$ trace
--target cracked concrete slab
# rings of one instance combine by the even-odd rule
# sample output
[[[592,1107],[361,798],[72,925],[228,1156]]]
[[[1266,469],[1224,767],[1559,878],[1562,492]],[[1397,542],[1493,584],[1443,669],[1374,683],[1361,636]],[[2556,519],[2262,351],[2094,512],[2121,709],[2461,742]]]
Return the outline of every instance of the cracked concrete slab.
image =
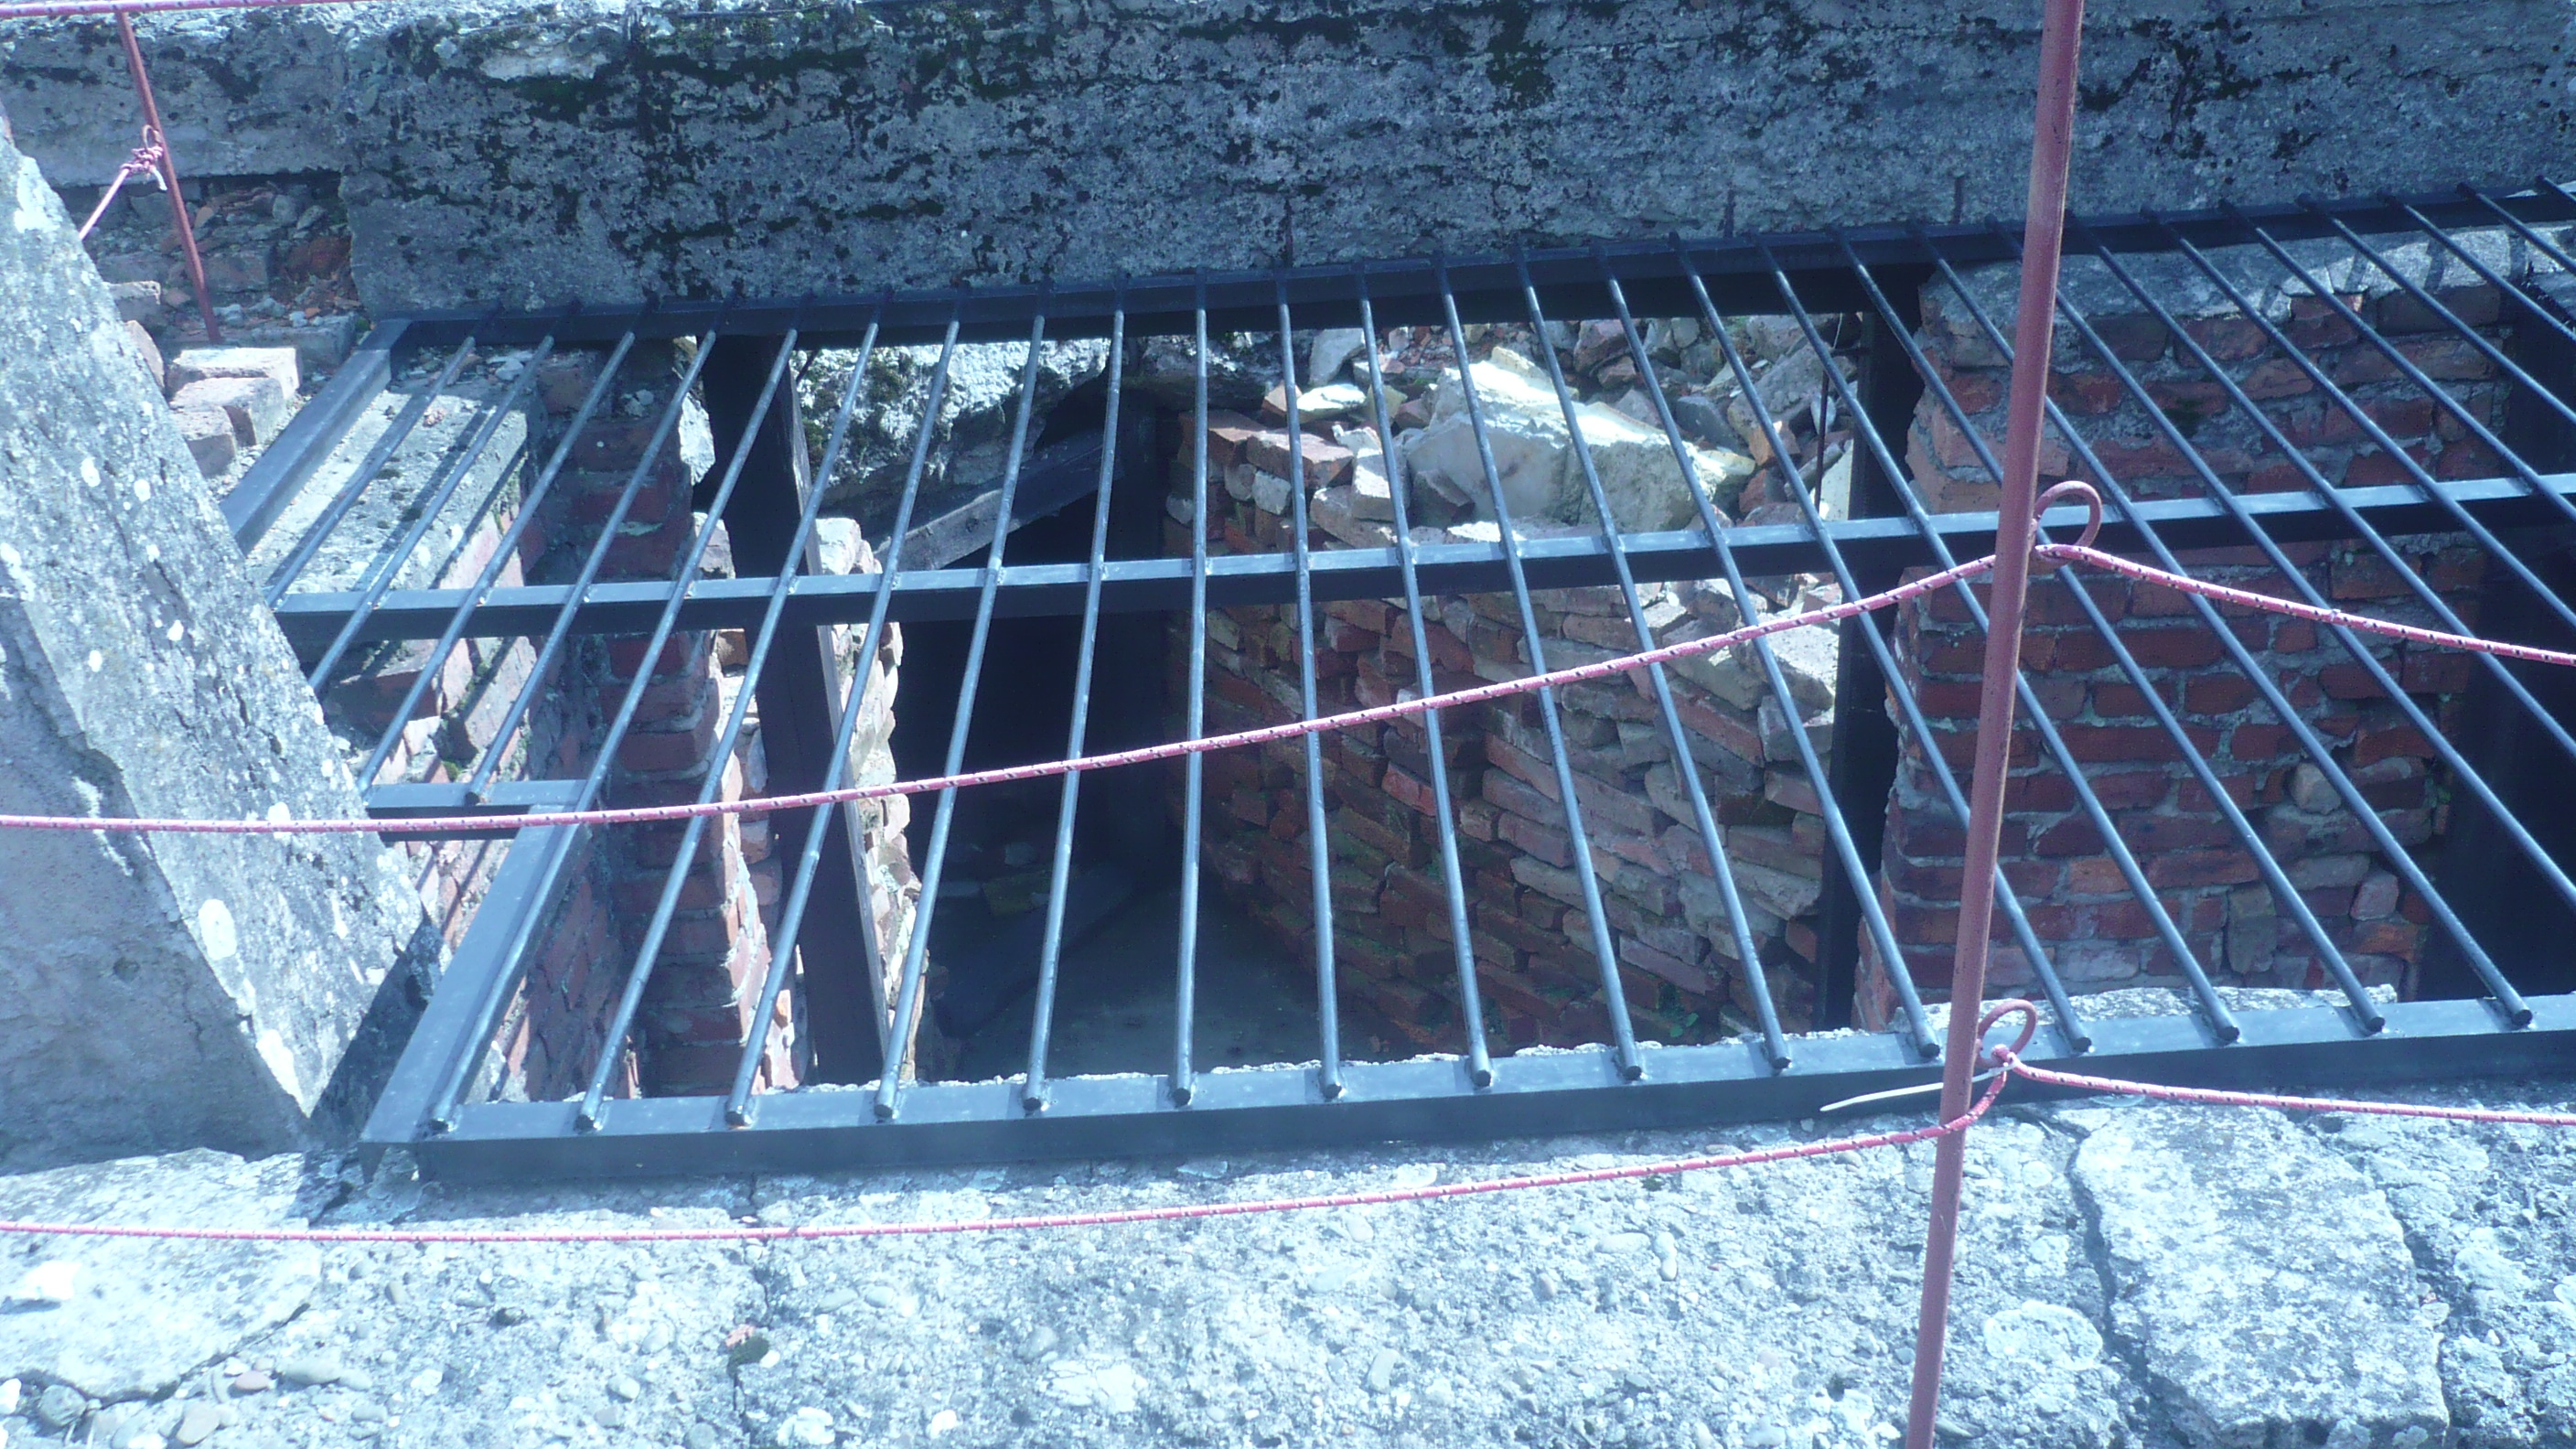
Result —
[[[1529,4],[1525,1],[1135,0],[1091,8],[795,7],[640,0],[412,0],[408,3],[147,19],[139,28],[188,174],[342,173],[370,306],[543,305],[677,293],[774,295],[1341,261],[1576,239],[2011,216],[2021,208],[2038,11],[2028,3]],[[2227,6],[2142,0],[2096,18],[2085,39],[2085,156],[2073,179],[2079,211],[2446,188],[2468,179],[2514,186],[2562,161],[2576,116],[2568,95],[2562,0],[2250,0]],[[111,32],[77,20],[0,32],[13,115],[65,180],[101,183],[132,146],[131,96]]]
[[[2420,1285],[2402,1227],[2387,1200],[2358,1170],[2279,1115],[2247,1110],[2109,1112],[2074,1155],[2073,1178],[2090,1205],[2106,1275],[2119,1285],[2111,1306],[2114,1336],[2141,1367],[2185,1443],[2217,1449],[2268,1449],[2305,1443],[2418,1449],[2439,1442],[2449,1423],[2437,1365],[2438,1339],[2418,1315]]]
[[[19,1293],[0,1307],[0,1378],[21,1377],[69,1386],[90,1398],[113,1401],[169,1394],[191,1373],[305,1310],[320,1283],[322,1252],[311,1245],[242,1243],[204,1244],[22,1237],[0,1240],[0,1291],[31,1282],[55,1284],[60,1294]],[[156,1159],[142,1158],[0,1179],[0,1216],[14,1220],[251,1228],[297,1222],[303,1163],[292,1156],[250,1162],[209,1150]]]
[[[96,1443],[214,1423],[215,1449],[559,1445],[862,1445],[908,1448],[1495,1444],[1676,1449],[1880,1449],[1895,1437],[1906,1400],[1932,1147],[1437,1203],[1092,1229],[806,1243],[323,1246],[317,1270],[271,1267],[281,1309],[213,1316],[188,1247],[40,1245],[13,1265],[79,1258],[105,1336],[161,1334],[163,1317],[200,1316],[158,1370],[51,1396]],[[2182,1449],[2186,1446],[2566,1446],[2576,1328],[2575,1134],[2089,1100],[2003,1107],[1970,1137],[1963,1246],[1938,1439],[1944,1449]],[[0,1213],[469,1229],[632,1228],[983,1218],[1299,1195],[1592,1167],[1812,1139],[1921,1119],[1893,1116],[1726,1129],[1353,1151],[609,1184],[455,1185],[417,1180],[398,1153],[371,1179],[340,1157],[239,1161],[204,1153],[0,1181]],[[64,1351],[38,1328],[74,1319],[0,1315],[0,1374],[22,1380],[9,1443],[31,1440]],[[2567,1111],[2570,1084],[2483,1082],[2487,1102]],[[2402,1096],[2459,1103],[2470,1090],[2434,1087]],[[112,1300],[96,1273],[136,1280]]]
[[[2312,1128],[2327,1150],[2356,1165],[2387,1197],[2402,1221],[2424,1286],[2419,1314],[2441,1341],[2440,1373],[2462,1449],[2576,1443],[2576,1220],[2570,1217],[2571,1197],[2576,1197],[2576,1132],[2509,1126],[2465,1132],[2435,1123],[2354,1115],[2319,1118]],[[2448,1086],[2428,1094],[2451,1105],[2476,1105],[2480,1093]]]

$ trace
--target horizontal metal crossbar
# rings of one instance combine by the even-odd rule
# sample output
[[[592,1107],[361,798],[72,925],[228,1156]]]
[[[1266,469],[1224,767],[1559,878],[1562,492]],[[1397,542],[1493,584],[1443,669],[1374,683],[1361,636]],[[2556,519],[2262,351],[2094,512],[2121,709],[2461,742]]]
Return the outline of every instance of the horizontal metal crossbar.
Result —
[[[389,592],[367,614],[354,639],[375,642],[431,637],[462,610],[470,637],[538,633],[568,608],[573,634],[645,633],[676,591],[683,593],[677,627],[693,630],[757,627],[766,604],[770,579],[695,580],[684,588],[664,580],[595,584],[576,601],[569,585],[495,589],[475,604],[463,588]],[[798,577],[789,584],[783,622],[793,627],[865,622],[882,590],[893,621],[972,619],[981,585],[981,570],[948,569],[902,573]],[[1937,514],[1930,535],[1907,519],[1836,519],[1823,530],[1855,568],[1876,571],[1932,566],[1936,539],[1962,558],[1992,552],[1996,533],[1992,513]],[[2241,544],[2244,531],[2222,505],[2203,499],[2160,499],[2138,503],[2133,521],[2106,522],[2101,546],[2116,552],[2140,552],[2145,527],[2179,549]],[[1099,608],[1107,613],[1186,609],[1194,570],[1187,559],[1136,559],[1105,563]],[[1090,575],[1083,564],[1029,564],[1003,569],[995,618],[1081,615]],[[1345,548],[1318,555],[1306,569],[1315,602],[1388,598],[1401,592],[1401,566],[1394,548]],[[1292,603],[1299,571],[1289,555],[1251,554],[1211,558],[1206,573],[1211,607]],[[1417,575],[1427,594],[1497,593],[1509,586],[1500,544],[1426,544],[1415,551]],[[1520,545],[1528,583],[1539,590],[1615,584],[1610,546],[1595,538],[1529,539]],[[1773,524],[1730,529],[1732,545],[1749,576],[1821,572],[1830,555],[1815,532],[1801,525]],[[2244,499],[2246,514],[2276,542],[2311,542],[2351,536],[2340,510],[2305,494],[2262,494]],[[1704,577],[1711,545],[1703,532],[1627,534],[1620,546],[1635,581],[1666,582]],[[2552,522],[2550,507],[2517,478],[2441,482],[2438,491],[2493,527],[2520,528]],[[2342,501],[2384,534],[2439,532],[2449,515],[2413,484],[2342,490]],[[281,599],[275,614],[291,642],[303,647],[332,640],[360,608],[358,594],[314,591]],[[2555,496],[2576,496],[2576,474],[2550,474],[2542,483]],[[2081,509],[2053,510],[2049,524],[2069,531],[2081,525]]]
[[[845,783],[852,740],[886,705],[813,646],[876,662],[915,625],[964,665],[946,721],[945,770],[957,774],[977,722],[1031,707],[978,695],[990,646],[1005,622],[1079,621],[1060,756],[1083,754],[1137,684],[1096,673],[1136,616],[1173,623],[1175,712],[1191,738],[1209,736],[1216,611],[1255,606],[1289,630],[1287,709],[1325,715],[1322,606],[1391,603],[1392,686],[1443,693],[1425,622],[1438,598],[1484,600],[1480,615],[1533,674],[1570,647],[1539,628],[1540,593],[1602,589],[1643,647],[1652,641],[1641,584],[1723,582],[1750,623],[1774,608],[1747,580],[1798,576],[1844,600],[1993,550],[1992,513],[1946,511],[1918,469],[1928,435],[1946,424],[1949,471],[2001,473],[1958,380],[1928,349],[1919,298],[1937,286],[1948,343],[2010,358],[1970,269],[2012,264],[2016,240],[1999,225],[1609,243],[1507,256],[853,297],[587,304],[546,314],[442,314],[384,324],[223,503],[316,683],[400,696],[361,773],[379,817],[489,817],[464,834],[513,840],[366,1133],[442,1172],[486,1175],[772,1169],[1744,1121],[1920,1079],[1938,1050],[1908,971],[1887,972],[1895,1029],[1875,1035],[1798,1036],[1773,969],[1808,970],[1819,1026],[1842,1025],[1863,957],[1907,959],[1887,896],[1880,847],[1903,736],[1939,734],[1904,635],[1879,623],[1842,624],[1831,750],[1789,727],[1778,742],[1819,805],[1823,908],[1811,962],[1767,958],[1754,938],[1719,803],[1686,767],[1654,805],[1694,844],[1728,936],[1713,969],[1742,973],[1732,1039],[1658,1044],[1628,1007],[1612,907],[1558,698],[1545,688],[1517,737],[1553,786],[1575,902],[1563,925],[1597,969],[1598,1050],[1498,1053],[1473,952],[1482,915],[1440,712],[1417,740],[1440,896],[1423,986],[1447,1001],[1453,1055],[1393,1062],[1346,1059],[1336,885],[1355,847],[1334,823],[1315,735],[1273,758],[1308,887],[1316,1059],[1211,1072],[1194,1058],[1206,845],[1204,756],[1182,765],[1169,1053],[1152,1073],[1054,1076],[1054,1021],[1073,924],[1098,915],[1073,845],[1089,799],[1067,781],[1024,941],[1035,974],[1026,1068],[1006,1081],[910,1081],[899,1062],[931,1006],[929,952],[960,803],[924,795],[908,836],[918,914],[890,945],[876,928],[897,911],[856,859],[866,822],[848,807],[780,813],[770,823],[782,893],[767,971],[729,1008],[760,1025],[738,1041],[731,1091],[633,1098],[611,1079],[645,1041],[645,1001],[706,826],[681,835],[650,907],[588,969],[618,984],[585,1092],[561,1103],[487,1101],[497,1032],[588,843],[580,827],[515,826],[529,811],[585,810],[616,780],[650,671],[582,701],[596,728],[569,779],[523,764],[537,708],[587,639],[639,640],[651,659],[676,635],[740,630],[741,684],[726,695],[710,759],[743,740],[755,698],[774,793]],[[2094,219],[2071,223],[2058,364],[2108,386],[2083,416],[2050,404],[2068,474],[2092,481],[2109,505],[2101,546],[2188,573],[2178,550],[2270,571],[2260,588],[2325,601],[2288,549],[2332,540],[2397,579],[2400,603],[2454,635],[2479,631],[2392,541],[2456,537],[2485,572],[2474,622],[2563,649],[2576,619],[2560,580],[2566,525],[2576,524],[2576,196],[2460,194]],[[2041,910],[2056,903],[1999,872],[2000,937],[2018,948],[2053,1018],[2034,1054],[2121,1075],[2207,1085],[2365,1081],[2570,1063],[2576,1001],[2563,966],[2399,840],[2318,724],[2315,699],[2294,696],[2216,606],[2179,603],[2414,903],[2459,998],[2388,1002],[2213,764],[2213,748],[2160,693],[2140,638],[2097,596],[2103,576],[2075,566],[2041,579],[2038,596],[2144,699],[2148,727],[2334,991],[2336,1004],[2265,1010],[2232,1006],[2153,871],[2154,822],[2108,798],[2025,669],[2020,714],[2193,1010],[2163,1018],[2093,1018],[2067,978]],[[1417,530],[1409,465],[1383,387],[1394,328],[1457,364],[1481,323],[1533,338],[1578,321],[1630,366],[1629,415],[1668,442],[1684,479],[1700,478],[1641,318],[1684,318],[1768,439],[1772,510],[1734,517],[1693,485],[1692,526],[1632,533],[1618,523],[1555,345],[1539,344],[1532,385],[1562,407],[1584,529],[1517,527],[1483,383],[1455,376],[1484,489],[1488,542]],[[1253,334],[1286,414],[1270,467],[1300,479],[1310,446],[1296,336],[1354,326],[1360,417],[1393,481],[1378,542],[1326,533],[1288,486],[1267,548],[1210,547],[1214,334]],[[2431,748],[2453,828],[2492,846],[2496,880],[2576,919],[2563,832],[2519,761],[2457,738],[2351,630],[2320,634]],[[886,348],[916,348],[925,390],[890,518],[866,519],[882,572],[815,573],[826,490]],[[533,353],[475,417],[373,562],[324,582],[310,566],[471,356],[504,347]],[[961,506],[924,483],[964,347],[1026,344],[998,484]],[[404,732],[464,640],[518,642],[533,661],[513,695],[475,706],[472,758],[397,782]],[[620,578],[608,567],[621,527],[702,398],[716,439],[694,501],[703,518],[660,577]],[[522,585],[504,571],[594,419],[641,443],[642,459],[587,483],[596,537]],[[2569,695],[2527,667],[2481,656],[2479,706],[2569,771]],[[558,439],[500,461],[495,410],[530,409],[539,361],[593,348],[609,353]],[[1096,429],[1037,434],[1038,343],[1109,338]],[[2354,379],[2388,382],[2474,444],[2481,476],[2442,476],[2380,423]],[[469,583],[415,558],[440,506],[517,512]],[[2314,398],[2318,429],[2376,454],[2377,481],[2329,480],[2263,404],[2287,391]],[[1767,397],[1740,323],[1780,318],[1820,358],[1812,397]],[[1121,383],[1132,343],[1184,338],[1196,369],[1185,401]],[[768,1023],[791,1003],[810,1051],[807,1088],[762,1090]],[[1640,675],[1645,746],[1690,758],[1684,717],[1660,669]],[[683,372],[638,416],[615,394],[635,348],[664,341]],[[835,416],[798,415],[798,380],[820,349],[855,349]],[[1960,772],[1925,749],[1910,810],[1967,816]],[[2280,462],[2264,492],[2210,443],[2222,417]],[[1772,644],[1741,650],[1785,721],[1806,719]],[[2152,321],[2172,349],[2152,375],[2128,361],[2111,319]],[[2179,459],[2187,497],[2140,497],[2122,459]],[[1167,502],[1188,546],[1112,546],[1136,508],[1158,529]],[[2337,289],[2404,301],[2412,335],[2393,338]],[[1023,561],[1021,525],[1085,531],[1047,561]],[[1851,469],[1848,516],[1826,507],[1828,451]],[[701,578],[720,520],[739,576]],[[1950,617],[1982,630],[1975,594],[1954,585]],[[2453,383],[2482,376],[2508,397],[2500,412]],[[2328,334],[2370,367],[2319,365]]]
[[[1024,1111],[1015,1082],[926,1083],[914,1088],[901,1121],[879,1120],[866,1092],[828,1090],[766,1095],[747,1126],[727,1128],[721,1098],[665,1098],[625,1105],[600,1132],[575,1131],[573,1103],[496,1103],[470,1108],[430,1155],[440,1176],[513,1182],[533,1176],[788,1172],[1059,1158],[1157,1156],[1354,1146],[1383,1141],[1465,1139],[1727,1125],[1804,1118],[1842,1097],[1935,1081],[1938,1074],[1891,1034],[1809,1039],[1789,1072],[1772,1072],[1758,1042],[1647,1049],[1644,1077],[1623,1083],[1606,1048],[1498,1059],[1490,1085],[1475,1087],[1459,1059],[1350,1064],[1339,1097],[1322,1097],[1312,1063],[1208,1073],[1188,1106],[1173,1105],[1164,1079],[1150,1075],[1064,1079],[1042,1115]],[[2395,1083],[2564,1072],[2576,1050],[2576,996],[2537,998],[2531,1027],[2509,1030],[2483,1002],[2399,1002],[2378,1038],[2358,1039],[2346,1011],[2322,1006],[2239,1012],[2243,1035],[2223,1048],[2197,1016],[2101,1019],[2089,1053],[2031,1052],[2034,1065],[2080,1062],[2087,1073],[2173,1085],[2224,1087]]]

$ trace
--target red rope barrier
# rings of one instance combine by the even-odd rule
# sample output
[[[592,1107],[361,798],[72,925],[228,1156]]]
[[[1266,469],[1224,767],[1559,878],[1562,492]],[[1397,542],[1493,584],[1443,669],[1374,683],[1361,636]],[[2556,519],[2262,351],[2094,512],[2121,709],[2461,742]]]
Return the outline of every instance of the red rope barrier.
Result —
[[[2081,545],[2046,544],[2034,550],[2041,555],[2063,561],[2079,561],[2137,579],[2232,604],[2402,640],[2537,663],[2576,667],[2576,655],[2395,623],[2345,611],[2305,604],[2253,591],[2213,583],[2158,569]]]
[[[1763,622],[1723,634],[1537,675],[1314,719],[1073,759],[912,780],[727,802],[498,816],[422,817],[394,820],[345,819],[216,821],[199,819],[0,815],[0,829],[176,834],[255,834],[414,833],[474,829],[610,825],[669,821],[728,814],[758,815],[909,794],[1058,776],[1225,750],[1395,719],[1583,682],[1718,651],[1788,630],[1836,622],[1910,599],[1991,569],[1992,557],[1969,561],[1868,597]]]
[[[2192,1104],[2314,1112],[2341,1112],[2486,1124],[2576,1128],[2576,1114],[2507,1111],[2229,1091],[2170,1086],[2065,1072],[2031,1066],[2006,1049],[1994,1053],[2009,1073],[2049,1085]]]
[[[838,789],[733,801],[496,816],[450,816],[395,819],[229,820],[0,815],[0,829],[118,832],[122,833],[280,835],[432,833],[471,829],[622,825],[732,814],[748,816],[1114,768],[1289,739],[1606,678],[1657,664],[1709,654],[1788,630],[1833,623],[1906,601],[1991,570],[1994,560],[1988,555],[1860,599],[1773,619],[1727,633],[1528,677],[1329,716],[1067,760]],[[2119,558],[2082,544],[2041,544],[2033,552],[2052,563],[2079,562],[2215,600],[2407,641],[2545,664],[2576,667],[2572,654],[2405,625],[2211,583]]]
[[[157,173],[166,157],[166,149],[147,126],[144,143],[135,150],[108,184],[93,210],[77,231],[78,240],[86,242],[127,181],[142,175]]]

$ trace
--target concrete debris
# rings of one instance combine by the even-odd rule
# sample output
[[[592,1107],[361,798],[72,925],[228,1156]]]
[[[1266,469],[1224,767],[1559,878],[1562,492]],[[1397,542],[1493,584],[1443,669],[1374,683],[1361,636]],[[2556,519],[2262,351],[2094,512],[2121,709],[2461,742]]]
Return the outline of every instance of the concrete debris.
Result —
[[[936,418],[924,418],[941,351],[937,346],[880,348],[870,357],[865,377],[855,381],[867,390],[835,477],[825,484],[832,505],[855,515],[872,538],[889,526],[925,421],[932,435],[915,522],[937,517],[997,482],[1004,474],[1029,348],[1023,343],[960,345],[951,356]],[[1028,440],[1038,442],[1053,411],[1067,394],[1103,373],[1109,352],[1105,340],[1041,344]],[[853,385],[857,353],[826,350],[805,375],[798,399],[811,432],[822,433],[836,413],[844,388]]]
[[[1473,364],[1463,386],[1454,372],[1443,377],[1434,393],[1431,425],[1400,441],[1413,482],[1486,520],[1495,517],[1468,394],[1472,389],[1504,501],[1516,521],[1586,523],[1598,517],[1557,395],[1542,371],[1516,354],[1498,347],[1488,361]],[[1648,531],[1687,527],[1698,517],[1667,435],[1610,406],[1586,401],[1574,409],[1585,447],[1613,517],[1624,531]],[[1754,466],[1749,457],[1691,445],[1688,456],[1696,482],[1722,509],[1731,507]]]
[[[293,413],[291,396],[281,391],[274,379],[263,377],[234,377],[200,380],[180,388],[171,400],[174,411],[219,411],[229,419],[237,444],[246,447],[265,446]]]
[[[292,349],[235,346],[190,348],[177,353],[170,361],[169,380],[173,391],[201,382],[222,379],[268,379],[274,382],[280,395],[291,398],[299,394],[302,386],[299,359]]]

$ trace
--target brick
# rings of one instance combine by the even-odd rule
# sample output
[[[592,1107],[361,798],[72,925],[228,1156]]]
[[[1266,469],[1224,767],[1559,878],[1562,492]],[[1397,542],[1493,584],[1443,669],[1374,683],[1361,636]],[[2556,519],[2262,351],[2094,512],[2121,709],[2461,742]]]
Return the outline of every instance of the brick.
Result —
[[[201,474],[208,478],[217,477],[229,469],[238,453],[239,445],[230,415],[219,406],[174,409],[173,419]]]
[[[1353,451],[1308,433],[1294,442],[1310,489],[1331,486],[1342,482],[1353,467]],[[1290,473],[1292,440],[1285,432],[1265,429],[1255,432],[1242,446],[1240,458],[1262,472],[1283,478]]]
[[[2255,320],[2242,316],[2224,316],[2212,318],[2185,321],[2184,332],[2204,350],[2218,361],[2240,361],[2250,359],[2262,353],[2270,344],[2263,330]]]
[[[1506,813],[1497,822],[1497,838],[1554,868],[1569,869],[1573,863],[1571,842],[1562,823],[1546,825],[1528,820],[1516,814]]]
[[[2357,453],[2346,466],[2342,482],[2345,487],[2379,486],[2419,481],[2419,473],[2428,472],[2432,459],[2430,451],[2418,443],[2406,448],[2402,457],[2376,449]]]
[[[2305,369],[2289,359],[2277,358],[2259,364],[2238,384],[2247,396],[2257,401],[2270,401],[2296,396],[2313,391],[2316,384]]]
[[[1945,375],[1943,379],[1961,409],[1973,417],[2004,404],[2006,398],[2006,377],[1990,371],[1962,371]],[[1937,401],[1930,406],[1938,407]]]
[[[2217,637],[2205,627],[2196,623],[2182,627],[2133,628],[2122,632],[2121,641],[2138,663],[2148,668],[2199,669],[2216,663],[2223,655],[2224,649]]]
[[[2068,725],[2060,728],[2070,758],[2083,763],[2130,761],[2162,761],[2176,758],[2175,745],[2162,729],[2154,726],[2120,726]],[[2214,739],[2204,748],[2214,747]]]
[[[2089,319],[2094,331],[2114,355],[2123,361],[2133,363],[2155,361],[2163,356],[2169,343],[2169,333],[2162,323],[2149,316],[2133,314]]]
[[[658,679],[703,672],[711,645],[710,636],[700,631],[671,634],[653,660],[653,676]],[[612,638],[609,642],[610,667],[618,679],[631,679],[642,661],[649,636],[630,635]]]
[[[2125,390],[2117,380],[2104,371],[2052,372],[2048,393],[2066,412],[2076,415],[2098,415],[2115,411],[2127,397]]]
[[[1579,882],[1570,870],[1553,866],[1528,856],[1515,857],[1510,866],[1510,874],[1515,881],[1553,900],[1569,905],[1579,905],[1582,898]]]
[[[291,395],[281,390],[273,376],[256,376],[211,378],[182,385],[172,396],[172,408],[181,411],[220,411],[229,419],[237,443],[245,447],[266,445],[293,415]]]
[[[2149,882],[2161,889],[2247,884],[2261,877],[2252,857],[2240,849],[2207,849],[2174,852],[2149,861],[2146,866]]]
[[[2301,295],[2290,298],[2290,318],[2280,325],[2282,333],[2295,346],[2312,352],[2319,349],[2342,346],[2358,340],[2360,333],[2328,299],[2312,295]],[[2358,308],[2361,299],[2355,294],[2339,298],[2347,306]]]
[[[2435,459],[2434,471],[2437,478],[2447,481],[2507,476],[2511,471],[2500,454],[2484,443],[2472,439],[2447,444]]]
[[[1266,431],[1260,423],[1239,413],[1223,410],[1210,410],[1207,431],[1209,466],[1213,474],[1239,459],[1250,440]],[[1175,475],[1187,479],[1195,462],[1185,454]]]
[[[293,348],[203,347],[183,349],[167,361],[167,384],[174,392],[202,381],[268,378],[275,382],[281,399],[294,399],[302,390],[298,355]]]

